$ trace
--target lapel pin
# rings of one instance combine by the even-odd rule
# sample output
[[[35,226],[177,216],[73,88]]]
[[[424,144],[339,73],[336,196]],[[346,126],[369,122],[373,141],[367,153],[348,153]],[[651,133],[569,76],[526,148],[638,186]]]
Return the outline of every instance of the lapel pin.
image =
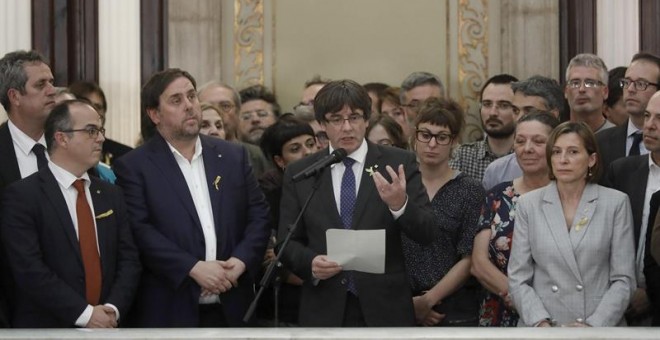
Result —
[[[576,231],[579,231],[587,225],[588,219],[586,217],[582,217],[578,222],[575,227]]]
[[[214,186],[216,191],[220,190],[219,189],[219,184],[221,180],[221,176],[216,176],[216,177],[213,183]]]
[[[102,192],[100,190],[96,190],[96,193],[99,194]]]
[[[365,171],[370,175],[368,176],[372,177],[376,171],[375,169],[378,169],[378,165],[377,164],[370,167],[365,169]]]
[[[223,156],[220,154],[218,154],[218,158],[221,158]]]

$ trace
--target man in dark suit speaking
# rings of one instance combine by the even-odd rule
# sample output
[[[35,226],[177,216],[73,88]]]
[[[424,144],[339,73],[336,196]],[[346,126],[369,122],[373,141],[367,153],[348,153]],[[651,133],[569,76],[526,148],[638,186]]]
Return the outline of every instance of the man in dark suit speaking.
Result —
[[[114,163],[118,184],[124,189],[137,245],[140,251],[144,269],[132,316],[137,327],[197,327],[244,326],[242,319],[254,295],[253,282],[259,271],[269,236],[267,204],[250,167],[246,150],[242,146],[199,134],[202,117],[194,79],[189,73],[179,69],[169,69],[154,74],[142,89],[143,114],[147,114],[156,127],[157,133],[143,145],[125,155]]]
[[[348,326],[414,326],[415,322],[411,294],[405,272],[401,244],[401,231],[420,243],[429,243],[435,233],[428,198],[423,188],[415,156],[408,151],[372,144],[365,140],[365,132],[370,114],[371,102],[366,90],[352,80],[329,82],[315,97],[314,106],[316,119],[324,126],[331,142],[329,147],[288,167],[285,174],[281,204],[279,240],[283,239],[313,187],[318,185],[318,192],[313,196],[296,232],[283,254],[283,263],[305,281],[301,295],[300,325],[329,327]],[[343,271],[339,265],[326,257],[326,230],[331,228],[364,230],[385,229],[386,237],[385,274],[375,274],[353,271]],[[345,149],[348,155],[341,163],[335,164],[318,175],[298,182],[293,181],[292,176],[339,148]]]
[[[3,202],[2,237],[7,250],[8,259],[16,284],[16,304],[12,319],[12,326],[22,328],[38,328],[74,327],[107,328],[116,327],[129,308],[137,288],[141,268],[137,250],[133,240],[123,196],[117,187],[87,175],[87,170],[99,162],[104,135],[100,115],[88,104],[76,100],[64,102],[55,107],[45,122],[45,137],[51,162],[36,173],[11,185],[5,190]]]

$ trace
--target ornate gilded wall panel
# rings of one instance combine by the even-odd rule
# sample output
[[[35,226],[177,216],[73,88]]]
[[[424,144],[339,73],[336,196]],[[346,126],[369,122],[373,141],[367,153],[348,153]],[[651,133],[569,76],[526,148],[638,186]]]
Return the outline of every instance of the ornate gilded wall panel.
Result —
[[[243,88],[250,85],[257,84],[264,84],[264,4],[262,0],[235,0],[234,7],[234,85],[238,88]]]
[[[458,40],[457,44],[458,54],[458,81],[457,94],[452,97],[459,101],[466,110],[466,128],[464,132],[464,141],[475,140],[482,136],[481,121],[479,111],[479,92],[488,75],[488,25],[487,0],[460,0],[458,10]]]

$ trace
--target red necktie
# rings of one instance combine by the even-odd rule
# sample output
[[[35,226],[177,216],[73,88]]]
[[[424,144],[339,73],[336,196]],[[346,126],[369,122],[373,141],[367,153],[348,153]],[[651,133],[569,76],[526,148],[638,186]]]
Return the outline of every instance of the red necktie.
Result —
[[[94,222],[90,207],[86,198],[85,192],[84,179],[79,179],[75,181],[74,186],[78,192],[76,203],[76,212],[78,224],[78,228],[80,249],[84,267],[86,288],[86,298],[88,303],[94,306],[99,303],[101,293],[102,279],[100,257],[98,252]]]

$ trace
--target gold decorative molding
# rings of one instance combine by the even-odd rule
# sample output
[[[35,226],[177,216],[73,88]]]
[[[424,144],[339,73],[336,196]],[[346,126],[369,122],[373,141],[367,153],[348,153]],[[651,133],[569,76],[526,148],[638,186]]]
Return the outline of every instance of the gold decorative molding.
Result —
[[[235,0],[234,5],[234,87],[241,88],[256,84],[264,84],[264,5],[263,0]]]
[[[482,137],[482,127],[479,109],[479,93],[488,76],[488,27],[487,0],[460,0],[458,11],[458,72],[459,92],[458,96],[461,106],[466,109],[466,128],[464,132],[464,141],[470,141]]]

